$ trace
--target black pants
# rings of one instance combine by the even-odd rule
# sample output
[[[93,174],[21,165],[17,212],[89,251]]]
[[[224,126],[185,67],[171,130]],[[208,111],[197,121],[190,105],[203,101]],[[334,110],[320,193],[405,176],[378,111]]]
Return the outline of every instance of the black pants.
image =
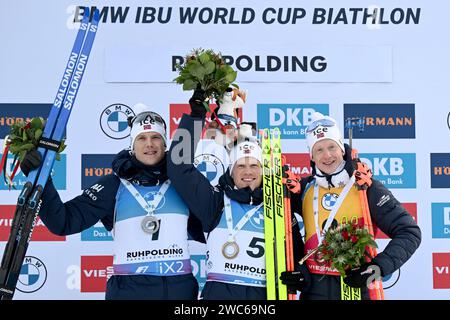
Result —
[[[111,276],[107,283],[105,300],[197,300],[198,294],[198,284],[196,278],[191,274],[176,276],[159,276],[137,275],[121,275]]]
[[[300,300],[341,300],[341,286],[340,281],[341,281],[339,276],[331,276],[315,274],[310,274],[310,283],[308,283],[306,288],[301,293]],[[367,288],[361,288],[361,300],[369,300],[370,296]]]
[[[201,297],[205,300],[266,300],[267,296],[265,287],[258,287],[242,285],[223,283],[215,281],[207,281],[202,291]]]

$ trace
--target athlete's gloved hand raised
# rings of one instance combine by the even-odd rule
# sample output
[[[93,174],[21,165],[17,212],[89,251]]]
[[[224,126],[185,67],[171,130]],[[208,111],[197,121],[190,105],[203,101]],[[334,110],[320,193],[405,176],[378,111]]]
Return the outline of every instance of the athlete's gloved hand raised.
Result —
[[[35,150],[28,151],[25,156],[23,160],[20,164],[20,168],[26,177],[32,170],[36,169],[40,166],[42,159],[40,152],[34,149]]]
[[[189,102],[191,109],[191,114],[189,114],[193,117],[203,118],[206,114],[206,109],[203,103],[206,100],[205,91],[200,88],[197,88],[190,99]]]
[[[300,178],[290,170],[288,165],[284,165],[283,168],[283,174],[282,183],[285,184],[289,191],[293,193],[300,193],[301,189],[301,184],[300,182],[301,178]]]

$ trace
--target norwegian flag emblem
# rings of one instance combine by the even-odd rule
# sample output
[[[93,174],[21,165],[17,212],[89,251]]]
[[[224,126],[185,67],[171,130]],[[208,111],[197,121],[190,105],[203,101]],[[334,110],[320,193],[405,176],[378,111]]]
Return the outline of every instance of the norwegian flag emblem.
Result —
[[[317,133],[317,137],[318,139],[324,137],[325,134],[323,132],[318,134]]]
[[[149,124],[143,126],[143,130],[151,130],[152,128],[153,127]]]

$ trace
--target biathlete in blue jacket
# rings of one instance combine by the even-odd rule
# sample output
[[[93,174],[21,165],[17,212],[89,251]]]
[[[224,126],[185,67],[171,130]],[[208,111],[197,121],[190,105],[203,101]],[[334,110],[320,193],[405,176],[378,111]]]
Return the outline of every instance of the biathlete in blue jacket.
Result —
[[[144,105],[144,110],[128,121],[131,127],[131,147],[118,153],[112,164],[114,174],[102,177],[92,186],[84,190],[83,194],[67,202],[62,202],[50,178],[41,197],[43,201],[40,215],[41,219],[51,232],[60,235],[68,235],[78,233],[92,226],[101,220],[107,230],[113,232],[114,243],[113,248],[113,274],[107,282],[106,299],[196,299],[198,295],[198,284],[192,273],[188,243],[188,226],[189,210],[168,179],[166,167],[166,123],[157,113],[146,110]],[[36,161],[23,161],[22,170],[28,172],[36,166]]]
[[[193,166],[193,154],[201,134],[193,130],[199,122],[203,125],[205,113],[202,101],[200,89],[196,91],[190,100],[191,115],[184,114],[172,142],[168,159],[168,173],[173,185],[194,215],[201,221],[204,232],[208,234],[206,242],[207,246],[206,260],[207,274],[207,281],[202,292],[203,299],[216,300],[233,299],[237,300],[252,299],[266,300],[266,283],[263,204],[261,153],[261,148],[255,140],[239,141],[231,149],[230,154],[231,166],[220,178],[218,186],[214,186]],[[303,252],[302,242],[297,221],[293,218],[293,243],[295,252],[299,254]]]

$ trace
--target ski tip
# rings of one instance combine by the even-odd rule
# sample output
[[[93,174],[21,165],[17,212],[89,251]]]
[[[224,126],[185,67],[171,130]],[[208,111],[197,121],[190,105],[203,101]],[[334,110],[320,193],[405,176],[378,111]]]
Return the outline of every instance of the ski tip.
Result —
[[[274,138],[277,139],[281,136],[281,133],[279,128],[277,127],[276,127],[272,129],[272,133]]]

